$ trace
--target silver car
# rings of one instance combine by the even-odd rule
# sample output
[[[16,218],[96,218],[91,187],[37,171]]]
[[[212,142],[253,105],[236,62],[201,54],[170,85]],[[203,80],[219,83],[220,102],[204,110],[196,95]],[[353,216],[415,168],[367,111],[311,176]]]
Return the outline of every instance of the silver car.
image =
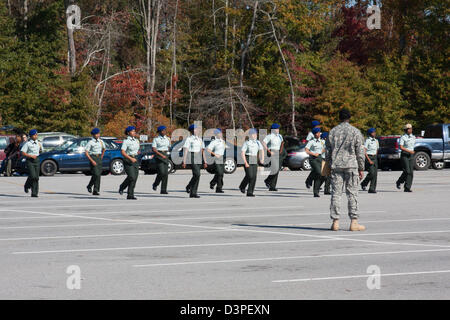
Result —
[[[311,170],[311,166],[309,162],[309,157],[305,150],[306,144],[299,142],[296,144],[292,144],[287,146],[286,150],[288,154],[286,158],[285,158],[283,162],[283,166],[288,168],[293,171],[300,170]]]
[[[44,132],[38,134],[38,139],[42,144],[43,148],[43,152],[51,151],[53,149],[62,145],[66,142],[74,139],[78,137],[76,136],[62,132]]]

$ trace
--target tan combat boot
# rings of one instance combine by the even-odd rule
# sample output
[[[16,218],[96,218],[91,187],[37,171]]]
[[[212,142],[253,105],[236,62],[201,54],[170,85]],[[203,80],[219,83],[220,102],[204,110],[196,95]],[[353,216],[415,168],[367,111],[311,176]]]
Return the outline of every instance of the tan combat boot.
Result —
[[[334,219],[331,228],[332,231],[338,231],[339,229],[339,221],[338,219]]]
[[[358,223],[357,219],[352,219],[351,222],[350,229],[348,230],[353,231],[363,231],[365,230],[365,226],[358,224]]]

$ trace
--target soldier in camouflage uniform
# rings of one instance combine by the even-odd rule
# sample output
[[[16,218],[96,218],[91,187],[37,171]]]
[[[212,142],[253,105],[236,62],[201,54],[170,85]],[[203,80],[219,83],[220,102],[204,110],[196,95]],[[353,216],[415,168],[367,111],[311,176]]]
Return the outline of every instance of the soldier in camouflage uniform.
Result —
[[[337,231],[339,229],[340,205],[343,188],[345,187],[348,203],[348,213],[351,220],[350,231],[360,231],[365,230],[364,226],[358,224],[358,204],[357,200],[358,194],[359,180],[363,178],[364,162],[364,143],[362,134],[358,129],[349,124],[350,112],[343,108],[339,113],[339,118],[342,122],[330,131],[326,144],[326,159],[330,165],[331,169],[331,201],[330,210],[333,223],[330,230]]]

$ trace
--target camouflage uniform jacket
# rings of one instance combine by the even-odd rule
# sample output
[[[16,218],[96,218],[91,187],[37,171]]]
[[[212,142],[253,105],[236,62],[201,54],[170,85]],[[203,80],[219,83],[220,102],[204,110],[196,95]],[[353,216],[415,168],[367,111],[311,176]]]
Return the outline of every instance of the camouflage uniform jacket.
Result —
[[[326,144],[326,159],[330,165],[331,169],[357,169],[360,171],[364,171],[364,140],[361,133],[358,129],[346,122],[342,122],[330,131]]]

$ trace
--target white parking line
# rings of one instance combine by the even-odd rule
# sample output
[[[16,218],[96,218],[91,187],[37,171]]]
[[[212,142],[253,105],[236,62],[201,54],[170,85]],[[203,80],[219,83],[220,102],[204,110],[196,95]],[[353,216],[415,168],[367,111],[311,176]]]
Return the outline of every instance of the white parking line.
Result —
[[[128,233],[97,234],[79,235],[57,236],[35,237],[2,238],[0,238],[0,241],[17,241],[40,240],[52,240],[67,239],[90,238],[115,237],[127,237],[144,236],[161,235],[184,234],[210,233],[219,232],[234,232],[240,230],[229,228],[227,229],[219,230],[215,229],[211,230],[193,231],[178,231],[156,232]],[[416,234],[422,234],[445,233],[449,233],[450,230],[436,230],[434,231],[416,231],[402,232],[380,233],[363,233],[347,235],[339,235],[340,238],[345,237],[375,236],[384,235],[393,235]]]
[[[171,263],[161,263],[151,264],[133,265],[133,267],[141,268],[144,267],[176,266],[183,265],[211,264],[228,263],[250,262],[261,261],[271,261],[284,260],[303,259],[322,258],[337,257],[360,256],[382,255],[397,254],[427,253],[436,252],[443,252],[450,251],[450,249],[432,249],[428,250],[418,250],[396,251],[374,252],[362,252],[358,253],[338,254],[316,255],[293,256],[277,257],[256,258],[242,259],[217,260],[194,261]]]
[[[118,219],[114,219],[88,216],[82,216],[70,214],[65,214],[49,213],[33,211],[27,211],[23,210],[23,212],[42,214],[47,215],[58,216],[77,217],[83,219],[89,219],[107,221],[113,221],[129,223],[129,222],[141,224],[149,223],[150,224],[155,224],[177,226],[181,226],[202,228],[206,228],[210,229],[215,227],[189,225],[179,224],[172,224],[160,222],[152,221],[128,220]],[[389,242],[381,241],[370,240],[354,239],[347,239],[356,242],[364,242],[378,244],[400,245],[417,246],[427,246],[442,247],[446,247],[446,246],[431,244],[402,243]],[[325,239],[323,238],[339,240],[339,238],[334,236],[323,236],[300,233],[293,233],[294,235],[307,237],[318,238]],[[274,234],[280,232],[275,232],[262,230],[242,229],[235,229],[245,232],[253,232],[270,233]],[[219,230],[225,229],[222,227],[216,227],[215,228]],[[9,227],[12,228],[20,228],[18,227]]]
[[[317,281],[330,280],[350,279],[359,278],[367,278],[371,276],[371,274],[366,274],[364,275],[342,276],[329,277],[315,278],[290,279],[286,280],[273,280],[272,282],[276,283],[297,282]],[[450,270],[438,270],[434,271],[430,271],[412,272],[396,273],[380,274],[380,277],[395,276],[416,275],[431,274],[446,273],[450,273]]]

